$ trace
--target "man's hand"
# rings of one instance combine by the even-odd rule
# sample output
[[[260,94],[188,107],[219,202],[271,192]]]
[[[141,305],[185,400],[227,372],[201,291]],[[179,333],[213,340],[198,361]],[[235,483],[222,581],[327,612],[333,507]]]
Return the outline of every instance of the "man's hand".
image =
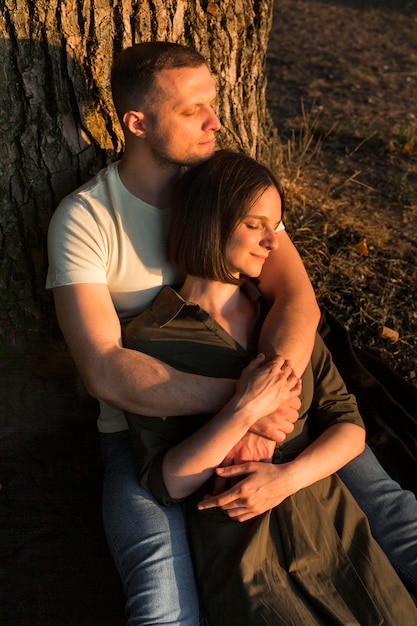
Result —
[[[229,452],[219,467],[229,467],[232,465],[240,465],[249,461],[271,462],[276,447],[276,443],[270,439],[265,438],[250,432],[248,432]],[[216,473],[214,483],[212,495],[217,495],[226,490],[230,484],[230,480],[226,477],[223,477]]]
[[[271,462],[276,446],[275,442],[270,439],[263,437],[249,431],[231,450],[226,457],[221,465],[223,467],[245,463],[252,460],[264,462]]]
[[[276,442],[283,442],[286,438],[294,429],[294,424],[297,420],[299,416],[298,410],[301,404],[299,397],[291,397],[287,403],[269,415],[262,418],[255,423],[251,429],[229,452],[219,467],[229,467],[233,465],[237,466],[250,461],[271,462],[276,446]],[[221,476],[217,473],[215,477],[213,489],[213,496],[217,495],[226,490],[230,483],[234,484],[238,481],[238,477],[231,481],[226,477]]]
[[[281,443],[286,439],[287,435],[293,432],[295,423],[299,417],[298,411],[301,405],[299,396],[291,398],[283,405],[268,415],[257,421],[251,428],[251,432],[260,436],[271,440],[275,442]],[[244,460],[262,460],[253,456]]]
[[[198,510],[220,507],[228,516],[236,521],[243,522],[263,513],[280,504],[283,500],[294,492],[289,485],[292,481],[288,480],[288,472],[291,468],[291,464],[285,464],[279,465],[270,463],[251,462],[240,465],[232,465],[228,467],[218,467],[216,473],[223,479],[230,479],[243,478],[229,489],[219,494],[208,496],[198,504]]]

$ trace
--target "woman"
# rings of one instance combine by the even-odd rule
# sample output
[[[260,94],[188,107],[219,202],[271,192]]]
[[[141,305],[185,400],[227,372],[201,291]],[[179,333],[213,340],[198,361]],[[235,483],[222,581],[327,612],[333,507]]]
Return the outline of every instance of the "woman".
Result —
[[[363,450],[366,433],[354,399],[347,391],[321,339],[317,337],[312,359],[302,378],[300,418],[284,443],[277,445],[272,460],[267,458],[233,467],[221,467],[230,449],[272,408],[282,410],[300,393],[300,384],[289,363],[279,358],[264,365],[262,356],[256,357],[257,340],[264,313],[258,290],[248,278],[257,278],[267,257],[277,248],[276,232],[282,220],[283,196],[279,183],[268,169],[245,155],[222,151],[189,171],[179,182],[174,194],[168,251],[172,262],[187,276],[178,291],[166,286],[148,309],[131,322],[124,331],[124,345],[152,355],[180,369],[209,376],[226,376],[238,379],[235,397],[217,414],[161,419],[130,415],[128,419],[138,457],[141,481],[164,505],[183,499],[202,608],[202,623],[212,626],[306,625],[363,625],[417,623],[417,609],[383,554],[371,537],[365,516],[334,473]],[[219,486],[212,483],[215,475],[232,481],[224,496],[221,510],[204,497]]]

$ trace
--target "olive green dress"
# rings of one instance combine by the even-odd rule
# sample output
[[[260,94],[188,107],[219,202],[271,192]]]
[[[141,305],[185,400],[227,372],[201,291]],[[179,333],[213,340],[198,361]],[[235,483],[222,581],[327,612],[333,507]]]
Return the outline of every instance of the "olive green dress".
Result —
[[[367,520],[348,491],[335,474],[297,492],[270,511],[242,523],[232,520],[219,509],[198,511],[196,505],[210,490],[210,481],[183,502],[183,506],[199,591],[201,608],[201,623],[205,626],[375,626],[379,625],[410,626],[417,623],[417,611],[409,595],[379,547],[371,537]],[[257,341],[263,318],[259,295],[252,282],[243,286],[258,308],[259,314],[247,350],[238,344],[219,324],[197,305],[185,302],[171,287],[164,287],[151,306],[124,329],[124,345],[151,355],[181,370],[208,376],[238,378],[242,370],[257,352]],[[281,463],[291,460],[324,430],[333,424],[347,422],[363,426],[354,397],[348,393],[321,339],[317,336],[311,361],[303,377],[302,405],[296,427],[284,444],[277,446],[274,462]],[[162,475],[162,459],[167,450],[202,426],[212,415],[151,418],[128,414],[128,421],[137,455],[141,482],[162,504],[168,506],[173,503],[166,489]]]

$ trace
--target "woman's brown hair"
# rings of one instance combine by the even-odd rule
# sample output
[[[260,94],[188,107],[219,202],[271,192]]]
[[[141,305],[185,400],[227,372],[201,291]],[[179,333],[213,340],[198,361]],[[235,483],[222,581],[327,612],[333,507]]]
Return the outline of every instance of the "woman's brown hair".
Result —
[[[231,233],[246,215],[251,207],[269,187],[274,186],[280,195],[283,213],[284,207],[284,197],[281,185],[270,169],[245,154],[221,149],[208,159],[188,170],[179,180],[173,190],[171,206],[172,211],[168,237],[168,253],[170,261],[183,273],[208,279],[231,283],[238,282],[231,274],[226,262],[225,248]]]

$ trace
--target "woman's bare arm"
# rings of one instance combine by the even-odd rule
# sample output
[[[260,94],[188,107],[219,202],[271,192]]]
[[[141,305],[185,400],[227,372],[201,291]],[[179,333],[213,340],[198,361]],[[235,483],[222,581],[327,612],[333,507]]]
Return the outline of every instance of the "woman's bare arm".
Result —
[[[244,371],[237,385],[236,394],[223,409],[201,428],[167,452],[163,461],[163,473],[165,484],[171,497],[178,499],[185,497],[194,491],[210,477],[223,460],[228,452],[246,433],[254,422],[267,412],[271,404],[277,406],[300,393],[301,385],[289,364],[280,357],[269,361],[263,366],[264,355],[250,363]]]
[[[199,503],[198,508],[202,510],[219,506],[230,517],[238,521],[245,521],[278,505],[287,497],[327,476],[331,475],[362,452],[365,445],[365,432],[362,427],[351,423],[338,423],[328,428],[293,461],[281,464],[262,463],[254,461],[240,465],[219,468],[215,471],[223,478],[241,480],[228,490],[218,495],[210,497]]]

